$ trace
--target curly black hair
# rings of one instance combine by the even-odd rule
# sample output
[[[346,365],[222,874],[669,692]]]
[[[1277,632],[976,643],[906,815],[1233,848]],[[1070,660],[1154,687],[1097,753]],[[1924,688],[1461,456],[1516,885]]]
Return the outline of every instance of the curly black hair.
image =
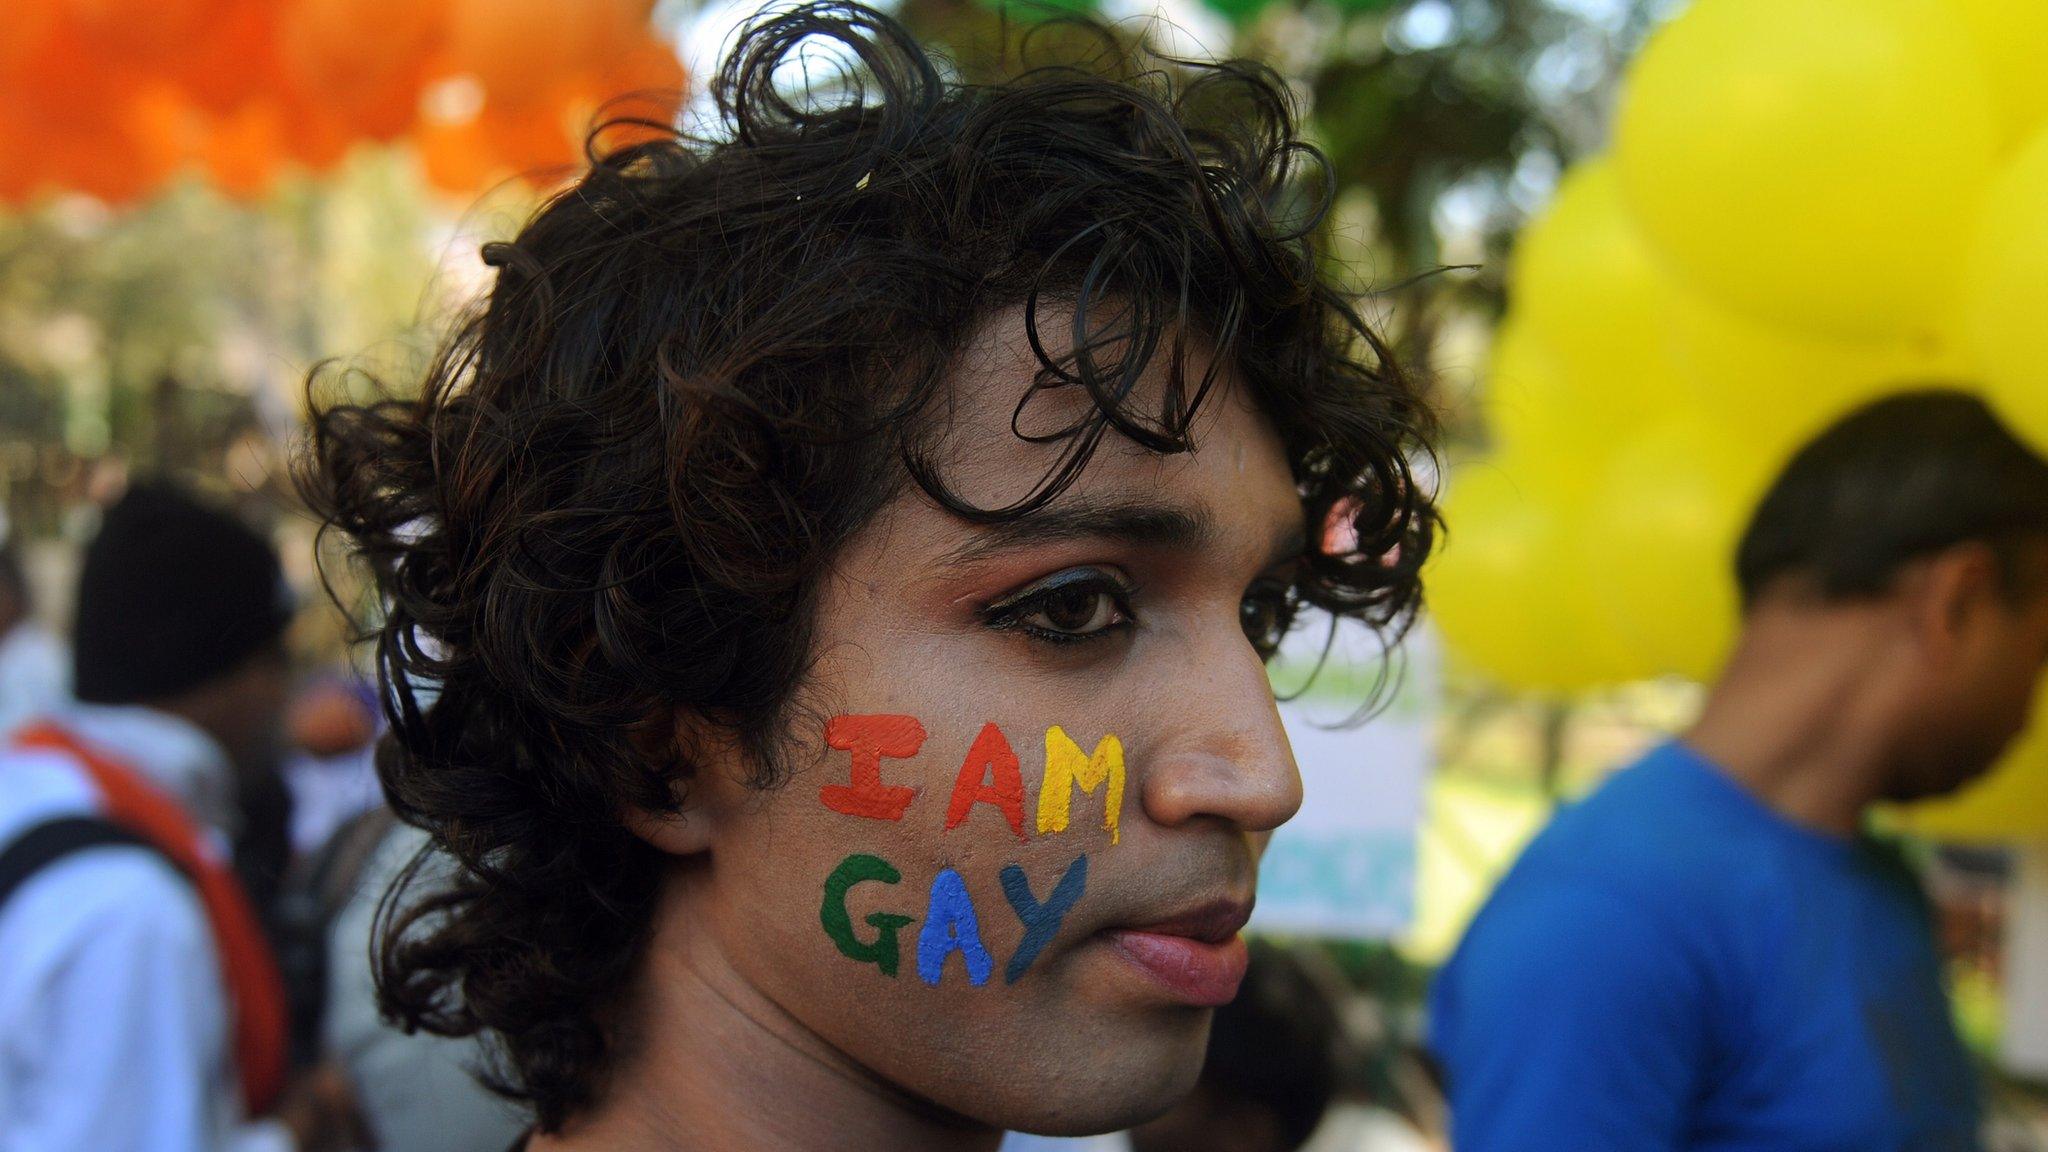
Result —
[[[531,1105],[546,1131],[593,1103],[612,1057],[606,1019],[639,962],[662,869],[657,853],[622,826],[625,810],[672,811],[692,763],[666,734],[678,709],[714,724],[745,750],[764,789],[784,775],[778,741],[812,656],[812,606],[820,574],[852,535],[907,485],[972,521],[1024,517],[1061,494],[1108,435],[1178,454],[1221,369],[1232,367],[1283,438],[1310,525],[1349,521],[1356,547],[1306,557],[1295,596],[1394,638],[1414,614],[1436,514],[1409,471],[1434,430],[1426,400],[1333,280],[1315,239],[1331,192],[1324,158],[1301,140],[1286,85],[1258,63],[1197,64],[1158,57],[1085,20],[1041,40],[1058,54],[989,84],[949,76],[891,17],[853,3],[827,0],[755,19],[713,83],[721,129],[591,150],[590,171],[539,209],[513,241],[484,246],[497,281],[437,356],[416,396],[322,403],[315,373],[310,441],[296,468],[303,495],[374,576],[382,608],[371,627],[391,723],[378,768],[392,807],[455,861],[453,883],[398,885],[386,899],[377,948],[381,1004],[408,1028],[490,1037],[501,1057],[495,1087]],[[953,494],[934,455],[952,366],[980,320],[1020,304],[1040,369],[1034,389],[1084,388],[1086,416],[1042,439],[1063,445],[1057,465],[1016,505],[979,508]],[[830,90],[790,86],[788,69],[824,41],[843,59]],[[1163,400],[1135,385],[1153,361],[1168,369]],[[1198,339],[1213,355],[1204,373],[1183,371]],[[1063,322],[1041,328],[1041,304],[1057,304]]]

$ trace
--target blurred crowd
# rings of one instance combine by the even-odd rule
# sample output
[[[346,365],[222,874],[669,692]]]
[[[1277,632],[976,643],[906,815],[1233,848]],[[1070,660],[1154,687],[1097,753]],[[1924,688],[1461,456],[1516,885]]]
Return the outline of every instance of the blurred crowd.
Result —
[[[71,582],[75,621],[65,637],[46,620],[20,547],[0,548],[0,712],[8,786],[0,795],[0,998],[13,1074],[0,1077],[9,1148],[503,1148],[520,1125],[473,1081],[463,1059],[432,1038],[406,1036],[379,1023],[368,963],[377,896],[422,842],[383,808],[370,756],[380,721],[374,689],[346,665],[301,667],[287,650],[287,631],[301,607],[271,542],[226,507],[172,482],[144,480],[109,495]],[[127,900],[137,884],[154,899]]]

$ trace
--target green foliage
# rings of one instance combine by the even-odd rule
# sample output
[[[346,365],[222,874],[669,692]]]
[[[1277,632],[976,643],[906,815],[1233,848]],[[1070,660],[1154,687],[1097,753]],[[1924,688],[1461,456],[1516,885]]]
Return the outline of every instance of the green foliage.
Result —
[[[395,154],[364,151],[328,181],[288,183],[260,205],[233,204],[198,182],[183,182],[138,208],[115,214],[79,197],[49,199],[0,217],[0,501],[30,533],[51,530],[63,504],[77,496],[78,463],[108,455],[141,467],[210,475],[221,471],[224,448],[252,427],[282,433],[292,424],[306,372],[316,359],[341,349],[366,352],[373,363],[403,369],[431,340],[438,212],[407,163]]]

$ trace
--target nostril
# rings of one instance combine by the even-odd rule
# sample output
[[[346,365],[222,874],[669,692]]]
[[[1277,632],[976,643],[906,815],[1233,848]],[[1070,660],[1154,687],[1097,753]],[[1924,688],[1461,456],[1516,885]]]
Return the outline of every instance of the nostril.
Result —
[[[1140,786],[1141,799],[1149,820],[1170,827],[1203,817],[1218,818],[1246,831],[1267,831],[1284,823],[1300,809],[1303,794],[1300,777],[1284,745],[1252,756],[1191,750],[1155,756],[1145,769]]]

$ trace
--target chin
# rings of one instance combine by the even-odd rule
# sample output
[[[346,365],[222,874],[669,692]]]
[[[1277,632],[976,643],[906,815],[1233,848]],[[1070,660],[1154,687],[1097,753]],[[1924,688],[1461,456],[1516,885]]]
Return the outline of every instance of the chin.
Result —
[[[1112,1054],[1097,1050],[1069,1055],[1056,1070],[1041,1068],[1036,1082],[1028,1084],[1021,1068],[1017,1086],[1033,1089],[1019,1098],[988,1102],[996,1107],[981,1109],[976,1118],[998,1127],[1038,1135],[1062,1137],[1087,1136],[1130,1129],[1158,1118],[1176,1106],[1195,1088],[1206,1054],[1208,1010],[1201,1010],[1201,1025],[1192,1039],[1160,1037],[1149,1042],[1135,1038]]]

